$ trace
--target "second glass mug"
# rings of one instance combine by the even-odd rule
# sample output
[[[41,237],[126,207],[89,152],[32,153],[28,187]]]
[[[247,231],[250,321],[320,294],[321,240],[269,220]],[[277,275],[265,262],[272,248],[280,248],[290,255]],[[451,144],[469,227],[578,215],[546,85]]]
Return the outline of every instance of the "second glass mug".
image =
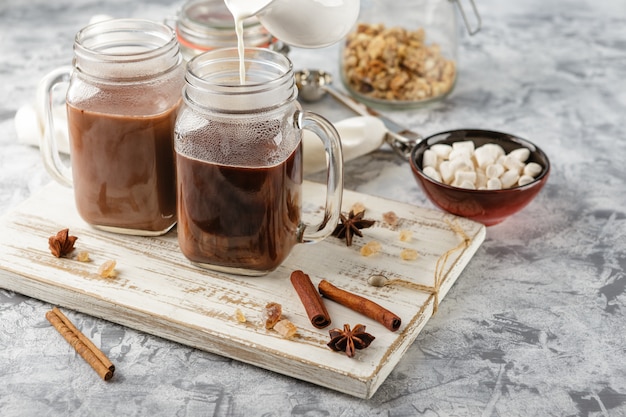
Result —
[[[267,49],[247,48],[245,52],[246,83],[240,84],[238,51],[235,47],[210,51],[194,57],[188,64],[183,91],[183,102],[175,126],[175,143],[177,178],[178,239],[181,252],[195,265],[213,270],[251,276],[265,275],[278,267],[287,257],[296,243],[316,243],[331,234],[339,218],[343,188],[343,161],[339,136],[332,124],[319,115],[302,110],[296,99],[297,91],[291,61],[285,56]],[[326,202],[323,217],[318,225],[306,225],[302,219],[302,129],[312,130],[323,142],[328,162]]]
[[[167,25],[140,19],[114,19],[88,25],[75,36],[73,66],[60,68],[51,72],[42,80],[38,92],[42,116],[47,125],[41,149],[45,167],[58,182],[73,187],[78,214],[89,224],[103,230],[125,234],[151,236],[164,234],[176,224],[176,197],[173,140],[173,130],[184,82],[184,66],[178,43],[172,30]],[[68,117],[68,126],[53,126],[52,105],[55,87],[69,82],[65,99]],[[54,136],[55,129],[69,129],[71,169],[65,166],[58,153]]]

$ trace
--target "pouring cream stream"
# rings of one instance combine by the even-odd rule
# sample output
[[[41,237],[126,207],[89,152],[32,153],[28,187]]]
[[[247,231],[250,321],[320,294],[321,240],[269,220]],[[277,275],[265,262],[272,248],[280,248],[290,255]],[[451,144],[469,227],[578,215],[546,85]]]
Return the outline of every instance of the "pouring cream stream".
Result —
[[[226,6],[233,16],[235,23],[235,27],[237,38],[237,45],[239,57],[239,68],[240,84],[244,86],[246,78],[245,71],[244,52],[243,21],[248,18],[256,15],[260,11],[272,2],[272,0],[225,0]]]
[[[352,28],[357,19],[360,8],[360,0],[224,0],[226,6],[234,18],[238,40],[238,47],[240,58],[240,83],[245,84],[245,68],[243,60],[244,47],[243,42],[243,21],[248,17],[256,16],[264,27],[275,37],[292,46],[307,48],[321,48],[335,43],[342,39]]]

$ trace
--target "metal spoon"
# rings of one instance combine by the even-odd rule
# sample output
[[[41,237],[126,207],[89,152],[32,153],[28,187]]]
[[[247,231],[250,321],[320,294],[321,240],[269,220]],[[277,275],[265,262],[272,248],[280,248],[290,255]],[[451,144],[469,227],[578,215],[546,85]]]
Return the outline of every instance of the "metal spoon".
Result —
[[[338,91],[331,86],[332,82],[332,77],[329,73],[319,70],[300,70],[295,73],[296,84],[299,90],[299,95],[302,100],[310,102],[314,102],[320,100],[327,93],[339,102],[358,114],[364,116],[373,116],[379,118],[384,124],[387,130],[385,141],[403,158],[408,159],[411,151],[416,144],[422,140],[422,136],[400,125],[366,105],[357,101],[351,97]]]

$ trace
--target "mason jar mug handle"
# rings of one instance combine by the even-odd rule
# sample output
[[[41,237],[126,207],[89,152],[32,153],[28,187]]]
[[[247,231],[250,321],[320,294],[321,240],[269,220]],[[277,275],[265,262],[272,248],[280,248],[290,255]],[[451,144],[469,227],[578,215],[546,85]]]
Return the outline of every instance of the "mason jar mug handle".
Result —
[[[59,129],[67,129],[67,126],[56,126],[53,113],[54,98],[57,86],[69,83],[72,72],[72,66],[64,66],[56,69],[47,74],[41,81],[38,87],[37,94],[37,107],[40,118],[43,124],[43,134],[39,145],[44,165],[49,174],[59,183],[68,187],[72,187],[73,182],[72,177],[71,168],[65,165],[60,156],[55,132]]]
[[[343,193],[343,158],[340,137],[334,126],[327,120],[318,114],[306,111],[297,111],[294,117],[296,128],[310,130],[322,141],[327,158],[327,182],[326,199],[323,219],[316,225],[300,224],[298,240],[301,243],[316,243],[328,237],[334,230],[339,220]]]

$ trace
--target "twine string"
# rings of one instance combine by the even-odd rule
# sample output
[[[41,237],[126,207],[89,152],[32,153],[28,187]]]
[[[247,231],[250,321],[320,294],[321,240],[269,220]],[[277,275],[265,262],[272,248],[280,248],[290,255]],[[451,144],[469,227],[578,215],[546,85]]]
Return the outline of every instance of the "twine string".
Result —
[[[432,286],[424,285],[401,279],[392,279],[387,281],[384,285],[396,285],[417,290],[428,293],[434,298],[433,303],[433,315],[438,311],[439,301],[439,295],[441,286],[445,280],[445,267],[452,254],[469,246],[470,239],[463,229],[456,221],[453,223],[446,219],[444,220],[455,233],[462,238],[461,242],[456,246],[447,251],[439,257],[436,263],[434,275],[434,285]]]

